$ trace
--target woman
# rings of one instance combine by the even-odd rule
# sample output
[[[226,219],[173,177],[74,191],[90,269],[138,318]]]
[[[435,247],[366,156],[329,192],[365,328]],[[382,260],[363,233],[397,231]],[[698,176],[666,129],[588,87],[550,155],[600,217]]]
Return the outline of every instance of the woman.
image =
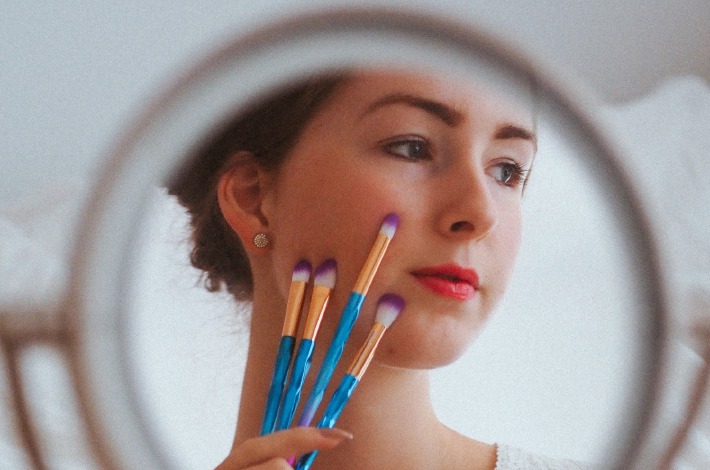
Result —
[[[312,468],[393,469],[503,469],[515,450],[462,436],[438,422],[431,405],[427,371],[456,360],[475,337],[502,296],[512,271],[521,238],[521,197],[536,148],[532,108],[513,105],[476,84],[429,75],[389,71],[364,70],[317,79],[281,93],[243,115],[203,149],[193,163],[174,179],[171,190],[191,212],[194,238],[193,264],[206,271],[208,289],[228,288],[238,299],[252,300],[249,350],[233,449],[219,469],[288,468],[287,458],[316,450],[321,451]],[[330,395],[374,322],[375,302],[386,291],[404,297],[406,308],[385,335],[372,364],[345,409],[335,430],[296,428],[258,437],[293,270],[299,259],[316,266],[330,257],[338,262],[337,283],[324,318],[313,363],[317,367],[381,223],[387,213],[396,213],[401,221],[367,297],[326,397]],[[566,463],[541,461],[541,469]],[[303,389],[311,389],[314,373]]]

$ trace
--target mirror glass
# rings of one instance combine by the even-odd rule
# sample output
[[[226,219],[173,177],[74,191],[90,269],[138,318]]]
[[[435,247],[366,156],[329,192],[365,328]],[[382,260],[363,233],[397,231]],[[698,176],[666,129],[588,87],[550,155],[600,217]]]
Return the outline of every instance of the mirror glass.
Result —
[[[603,163],[593,161],[586,144],[578,139],[577,123],[561,120],[554,105],[546,101],[543,92],[531,92],[524,104],[534,109],[538,151],[522,199],[523,235],[519,255],[505,296],[461,358],[431,372],[431,392],[436,412],[443,423],[465,435],[490,443],[505,443],[550,456],[592,462],[607,462],[607,457],[617,458],[628,438],[625,431],[637,424],[639,402],[646,398],[650,320],[646,311],[636,249],[629,241],[629,232],[616,190],[609,187]],[[206,468],[218,464],[229,451],[234,435],[248,340],[250,303],[235,301],[228,293],[209,293],[202,287],[201,273],[190,266],[190,230],[184,209],[158,184],[147,199],[147,206],[131,251],[133,255],[122,318],[126,366],[149,432],[174,468]],[[449,81],[470,82],[470,76],[445,75]],[[517,91],[507,99],[518,100]],[[426,72],[431,76],[440,76],[441,72]]]
[[[304,257],[316,266],[329,256],[337,259],[339,276],[321,327],[311,373],[303,390],[309,390],[325,349],[360,270],[385,215],[395,211],[401,222],[372,284],[341,363],[351,362],[374,320],[376,299],[387,291],[403,295],[408,305],[386,334],[340,421],[360,426],[360,444],[366,453],[384,447],[374,440],[362,411],[399,413],[398,420],[378,421],[379,425],[402,423],[394,437],[421,417],[450,438],[439,422],[478,442],[518,447],[540,454],[628,469],[646,429],[664,347],[664,291],[646,223],[615,156],[580,99],[564,91],[556,78],[490,38],[457,26],[415,16],[365,13],[349,15],[326,14],[277,25],[228,44],[192,69],[139,117],[117,145],[94,195],[81,235],[67,309],[73,365],[84,411],[107,463],[117,468],[190,468],[215,466],[229,451],[236,424],[239,440],[258,434],[294,264]],[[183,212],[164,192],[166,182],[184,181],[209,194],[217,180],[224,182],[220,211],[230,208],[216,233],[245,240],[262,289],[254,306],[234,303],[226,294],[209,295],[199,286],[200,274],[189,267],[189,234]],[[303,82],[326,76],[340,78],[330,92],[306,96],[323,98],[300,132],[264,140],[264,148],[243,152],[223,138],[247,123],[258,136],[271,129],[271,104],[264,113],[251,114],[252,107]],[[198,171],[220,147],[230,164],[223,178]],[[274,224],[266,259],[250,242],[265,219]],[[254,166],[248,157],[272,154],[284,146],[284,162],[273,172]],[[215,243],[220,263],[237,252]],[[397,405],[383,409],[371,407],[386,395]],[[291,117],[302,108],[285,106],[281,117]],[[319,456],[320,466],[331,463],[332,453]],[[250,361],[243,360],[249,328]]]

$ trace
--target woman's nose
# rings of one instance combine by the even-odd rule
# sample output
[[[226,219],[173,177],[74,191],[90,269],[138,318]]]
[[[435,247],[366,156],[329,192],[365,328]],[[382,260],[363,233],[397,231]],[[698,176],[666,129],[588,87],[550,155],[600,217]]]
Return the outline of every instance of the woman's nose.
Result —
[[[484,238],[497,225],[498,215],[496,205],[486,181],[486,177],[483,171],[469,170],[455,172],[441,188],[443,205],[439,224],[441,232],[449,237],[476,240]]]

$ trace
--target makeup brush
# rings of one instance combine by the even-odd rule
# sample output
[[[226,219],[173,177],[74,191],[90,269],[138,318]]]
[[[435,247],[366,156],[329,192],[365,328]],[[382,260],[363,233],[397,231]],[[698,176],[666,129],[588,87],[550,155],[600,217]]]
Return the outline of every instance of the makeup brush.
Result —
[[[335,284],[336,278],[337,265],[334,260],[330,259],[322,263],[314,272],[314,286],[304,328],[292,369],[289,384],[284,395],[278,420],[277,430],[287,429],[290,425],[300,398],[302,387],[310,367],[317,333],[332,290]]]
[[[399,219],[396,214],[392,213],[385,217],[372,248],[364,264],[338,324],[333,338],[327,352],[313,388],[305,405],[298,426],[307,426],[311,423],[325,391],[343,351],[346,342],[359,313],[368,290],[398,225]]]
[[[261,435],[265,435],[273,432],[276,420],[279,405],[294,348],[295,338],[298,328],[298,324],[306,287],[311,275],[311,265],[305,261],[299,261],[293,269],[291,286],[290,286],[281,338],[277,354],[271,383],[268,394],[266,407],[262,424]]]
[[[318,424],[317,428],[333,428],[353,392],[361,380],[371,361],[378,345],[384,333],[397,318],[404,307],[404,300],[396,294],[385,294],[378,301],[375,322],[371,329],[368,337],[361,347],[331,399],[322,418]],[[299,461],[296,470],[305,470],[309,469],[317,454],[317,450],[303,456]]]

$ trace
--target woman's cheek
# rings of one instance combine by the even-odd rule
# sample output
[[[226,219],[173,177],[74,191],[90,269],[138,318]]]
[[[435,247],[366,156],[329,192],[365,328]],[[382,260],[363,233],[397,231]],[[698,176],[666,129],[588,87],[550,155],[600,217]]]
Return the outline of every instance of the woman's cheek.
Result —
[[[280,269],[290,278],[292,266],[301,259],[305,259],[313,264],[313,270],[321,262],[328,258],[334,258],[338,264],[337,286],[341,287],[347,285],[349,290],[354,284],[378,232],[387,208],[383,199],[379,199],[375,202],[365,201],[350,194],[333,195],[304,212],[298,206],[284,207],[282,218],[284,228],[277,231],[277,238],[274,247],[274,258],[276,262],[283,263]]]
[[[493,262],[491,268],[491,282],[489,282],[489,291],[486,300],[486,308],[489,313],[496,307],[502,298],[506,291],[516,263],[522,238],[522,224],[520,211],[512,209],[509,213],[509,217],[504,219],[503,224],[499,224],[498,236],[495,245],[495,251],[493,254]]]

